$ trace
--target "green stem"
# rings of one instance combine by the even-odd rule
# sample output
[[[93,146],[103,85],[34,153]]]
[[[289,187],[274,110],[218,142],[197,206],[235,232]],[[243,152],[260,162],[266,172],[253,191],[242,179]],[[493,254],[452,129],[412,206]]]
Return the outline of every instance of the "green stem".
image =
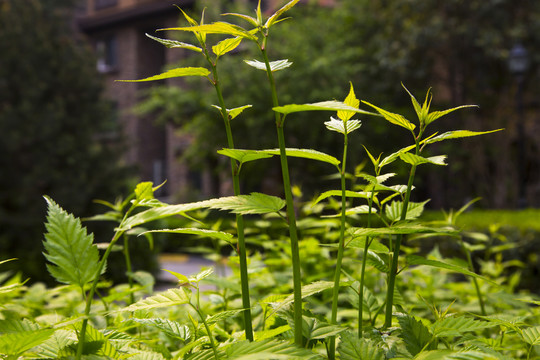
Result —
[[[128,238],[124,233],[124,244],[123,251],[125,259],[126,264],[126,268],[128,275],[128,284],[130,292],[130,301],[128,305],[129,305],[135,302],[134,298],[133,289],[132,268],[132,267],[129,250],[129,243]]]
[[[244,326],[246,338],[250,341],[254,340],[252,322],[249,287],[249,281],[247,267],[247,260],[244,231],[245,228],[243,215],[237,214],[236,217],[238,245],[237,251],[239,256],[241,285],[242,305],[244,309],[243,313],[244,317]],[[210,61],[212,68],[214,81],[213,82],[221,109],[221,113],[224,121],[229,149],[235,149],[230,122],[218,78],[217,67]],[[236,161],[231,158],[231,171],[233,183],[234,195],[236,196],[240,195],[240,186],[239,173]]]
[[[189,303],[191,306],[197,313],[202,322],[205,327],[207,334],[209,338],[210,344],[214,354],[214,358],[217,360],[219,359],[216,346],[209,326],[205,319],[204,315],[200,310],[198,306],[194,306],[193,304]],[[197,292],[199,292],[199,289],[197,289]]]
[[[284,124],[284,118],[277,112],[274,111],[280,152],[280,158],[285,196],[290,238],[293,276],[293,293],[294,301],[293,305],[294,331],[294,335],[295,343],[301,347],[303,342],[302,327],[302,305],[301,282],[301,276],[298,238],[296,224],[296,217],[293,200],[289,174],[288,164],[285,147]],[[263,44],[260,48],[265,64],[271,90],[271,94],[274,108],[279,105],[276,88],[268,57],[266,50],[266,36],[264,36]]]
[[[343,256],[345,245],[346,206],[346,166],[348,143],[348,138],[346,128],[346,123],[344,123],[345,130],[344,133],[344,146],[342,160],[342,166],[340,172],[342,196],[340,224],[340,234],[334,279],[331,319],[331,324],[337,324],[337,313],[339,296],[340,280]],[[330,360],[334,360],[336,347],[335,340],[335,336],[329,337],[328,356]]]
[[[358,291],[359,296],[358,329],[358,337],[361,338],[363,334],[363,306],[364,292],[365,270],[368,256],[368,252],[371,240],[371,237],[366,237],[362,262],[360,277],[359,292]],[[374,191],[372,191],[371,196],[368,202],[368,208],[367,227],[370,228],[371,226],[371,214],[374,195]]]
[[[486,316],[487,315],[483,298],[477,279],[473,277],[472,279],[479,302],[480,307],[482,316]],[[460,237],[460,244],[463,251],[466,255],[467,260],[468,264],[469,270],[474,272],[474,269],[470,251],[466,248],[462,237]]]

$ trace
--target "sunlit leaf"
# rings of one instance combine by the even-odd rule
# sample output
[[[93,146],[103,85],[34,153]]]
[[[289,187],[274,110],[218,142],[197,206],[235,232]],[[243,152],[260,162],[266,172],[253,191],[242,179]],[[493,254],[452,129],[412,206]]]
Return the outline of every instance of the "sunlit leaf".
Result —
[[[378,116],[377,114],[358,109],[345,104],[345,103],[338,101],[324,101],[322,102],[313,103],[305,104],[291,104],[283,106],[275,107],[272,109],[275,111],[286,115],[291,113],[307,111],[347,111],[364,114]]]
[[[201,67],[187,67],[183,68],[177,68],[169,70],[161,74],[142,79],[136,80],[117,80],[115,81],[128,82],[141,82],[161,80],[171,78],[191,76],[197,76],[206,77],[211,73],[208,69]]]
[[[148,37],[164,45],[169,48],[182,48],[198,52],[202,52],[202,50],[200,47],[190,44],[182,42],[176,40],[164,39],[152,36],[153,35],[145,34]]]
[[[304,336],[308,341],[311,340],[329,338],[327,337],[335,336],[344,331],[348,329],[341,326],[336,325],[332,325],[328,323],[320,321],[317,319],[305,316],[303,316],[303,332]]]
[[[397,317],[402,330],[400,336],[403,340],[406,348],[409,353],[414,356],[421,352],[423,350],[433,350],[437,348],[437,341],[433,341],[433,336],[425,325],[411,316],[406,316],[402,315]]]
[[[348,229],[348,233],[352,236],[370,236],[393,235],[403,234],[426,233],[438,233],[445,234],[449,233],[456,232],[456,230],[440,228],[424,226],[422,225],[413,225],[408,224],[404,225],[394,225],[390,227],[374,228],[366,228],[352,227]]]
[[[227,359],[244,360],[289,359],[295,360],[310,359],[320,359],[319,355],[307,349],[301,348],[287,341],[280,341],[272,339],[268,339],[260,341],[252,342],[246,341],[238,341],[234,342],[226,348]],[[212,354],[212,359],[214,358]]]
[[[289,59],[285,59],[281,60],[273,61],[269,63],[270,67],[270,70],[273,72],[281,70],[290,67],[293,63],[288,60]],[[244,60],[245,63],[257,69],[265,71],[267,70],[265,62],[261,62],[256,60]]]
[[[431,328],[434,336],[440,337],[444,337],[451,336],[449,337],[459,336],[466,332],[471,332],[476,331],[495,326],[496,325],[485,321],[476,320],[468,317],[462,316],[449,316],[438,320],[433,324]]]
[[[291,157],[296,157],[303,158],[325,162],[336,166],[340,164],[340,160],[330,155],[311,149],[307,149],[285,148],[286,156]],[[280,155],[280,149],[268,149],[266,150],[260,150],[261,153],[269,154],[274,155]]]
[[[275,24],[281,15],[293,7],[300,0],[292,0],[279,9],[272,15],[270,16],[264,25],[264,27],[268,29],[269,28],[274,24]]]
[[[47,340],[53,335],[54,331],[53,329],[41,329],[37,330],[14,332],[0,335],[0,354],[6,355],[10,358],[15,359],[26,351],[45,342]]]
[[[344,101],[345,104],[354,108],[358,108],[360,102],[356,97],[352,83],[350,83],[350,90],[347,96]],[[354,117],[355,112],[345,111],[341,111],[341,110],[337,112],[337,114],[338,118],[347,123],[353,115]]]
[[[540,326],[533,326],[535,327],[530,327],[523,330],[522,332],[522,336],[525,342],[531,345],[540,345]]]
[[[186,293],[186,289],[179,287],[181,288],[176,288],[170,289],[164,292],[148,297],[126,307],[117,310],[117,312],[132,312],[142,310],[146,310],[158,308],[168,307],[186,304],[189,302],[189,297]]]
[[[239,214],[262,214],[275,212],[279,212],[286,204],[285,200],[278,197],[268,195],[260,193],[253,193],[249,195],[242,195],[220,198],[212,201],[211,208],[230,211]]]
[[[355,236],[347,245],[348,248],[350,248],[365,249],[366,243],[366,238],[368,237],[362,236]],[[371,239],[369,249],[370,250],[374,252],[383,253],[388,253],[390,252],[388,248],[384,245],[380,243],[377,239]]]
[[[446,155],[433,156],[433,157],[426,158],[410,153],[406,152],[408,153],[403,153],[399,154],[400,159],[409,164],[414,165],[412,166],[417,166],[421,164],[428,163],[436,165],[447,165],[445,161],[446,159]]]
[[[228,149],[223,149],[216,152],[222,155],[227,156],[236,160],[240,163],[243,163],[260,159],[269,158],[274,155],[255,150]]]
[[[233,235],[225,232],[204,229],[194,228],[178,228],[174,229],[167,229],[153,230],[142,233],[142,234],[151,233],[164,233],[185,234],[196,235],[205,238],[210,238],[222,240],[228,242],[232,241]]]
[[[243,38],[241,37],[235,37],[233,38],[229,38],[221,41],[217,44],[213,46],[212,45],[212,50],[217,57],[221,56],[237,48],[240,44]]]
[[[401,219],[402,212],[403,202],[399,201],[393,201],[392,203],[386,206],[385,210],[385,214],[389,220],[393,222]],[[418,203],[414,202],[409,202],[408,204],[406,217],[405,219],[409,220],[418,218],[422,214],[424,210],[424,206],[430,201],[426,199],[426,201]]]
[[[332,196],[336,196],[341,197],[342,195],[342,190],[330,190],[323,193],[314,201],[313,205],[314,205],[327,198]],[[366,198],[366,199],[371,197],[371,193],[365,192],[357,192],[349,190],[345,190],[347,191],[345,193],[346,197],[361,198]]]
[[[331,116],[331,120],[324,123],[329,130],[338,132],[342,134],[348,134],[357,129],[361,127],[361,122],[358,120],[350,120],[345,123],[341,120],[336,119],[332,117]]]
[[[380,163],[379,166],[381,168],[384,166],[389,164],[396,160],[400,155],[400,154],[405,153],[411,150],[415,147],[415,145],[411,145],[409,146],[401,149],[384,158]]]
[[[197,25],[189,27],[185,27],[165,28],[159,30],[168,31],[186,31],[193,32],[201,34],[219,34],[230,35],[235,37],[239,37],[246,38],[253,40],[257,40],[257,37],[239,26],[232,24],[224,22],[214,22],[216,23]]]
[[[460,106],[442,111],[435,111],[428,114],[426,118],[425,124],[427,125],[443,116],[460,109],[474,107],[479,107],[476,105],[463,105],[461,106]]]
[[[225,13],[222,15],[227,16],[232,16],[240,18],[245,20],[249,22],[252,26],[257,27],[259,26],[257,19],[247,15],[236,13]]]
[[[416,126],[409,121],[404,117],[402,115],[393,113],[385,110],[365,101],[361,101],[364,103],[372,107],[380,113],[385,119],[391,123],[405,128],[409,130],[414,130]]]
[[[227,113],[231,120],[235,118],[242,113],[245,109],[250,108],[253,106],[251,105],[245,105],[243,106],[231,109],[226,109]],[[221,111],[221,107],[220,107],[216,105],[211,105],[214,107]]]
[[[504,129],[497,129],[497,130],[478,132],[466,130],[459,130],[449,131],[434,137],[426,141],[429,144],[445,140],[461,138],[476,136],[502,131]]]
[[[346,332],[341,334],[340,338],[341,340],[337,348],[337,350],[340,355],[342,360],[384,360],[385,356],[383,350],[381,349],[369,340],[364,338],[358,338],[358,336],[349,332]]]

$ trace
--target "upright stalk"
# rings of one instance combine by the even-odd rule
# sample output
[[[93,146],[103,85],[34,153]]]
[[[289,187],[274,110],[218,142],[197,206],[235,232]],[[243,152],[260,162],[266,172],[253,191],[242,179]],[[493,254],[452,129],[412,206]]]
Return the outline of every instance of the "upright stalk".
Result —
[[[126,264],[126,267],[128,275],[128,283],[130,291],[130,301],[129,305],[135,302],[133,291],[132,265],[129,250],[129,241],[128,237],[124,234],[124,242],[123,251]]]
[[[348,140],[346,122],[344,122],[344,144],[342,160],[342,166],[340,171],[342,196],[341,203],[340,230],[340,236],[338,248],[338,252],[336,262],[336,267],[334,277],[334,281],[332,305],[331,320],[331,324],[337,324],[337,313],[339,294],[339,288],[342,262],[345,245],[346,206],[346,165],[348,144]],[[335,340],[335,336],[329,337],[328,356],[330,360],[335,359],[335,352],[336,348]]]
[[[473,276],[472,279],[479,302],[481,313],[484,317],[487,315],[483,298],[477,279]],[[474,272],[474,268],[470,252],[465,246],[464,242],[462,237],[460,235],[460,244],[462,249],[466,255],[467,260],[468,264],[469,270]]]
[[[295,343],[299,346],[303,345],[302,324],[302,305],[301,278],[298,237],[296,223],[296,217],[290,181],[288,164],[285,147],[284,124],[284,116],[274,111],[280,154],[280,159],[285,197],[291,248],[292,265],[293,275],[293,294],[294,301],[293,305],[294,335]],[[265,64],[271,91],[273,107],[279,106],[276,87],[266,49],[267,34],[264,34],[263,44],[260,48]]]
[[[395,283],[397,272],[400,248],[403,238],[403,234],[399,234],[396,239],[393,250],[391,267],[388,279],[387,290],[386,310],[385,315],[384,329],[391,327],[392,321],[393,303]],[[412,165],[408,181],[406,194],[403,203],[400,219],[403,222],[406,218],[408,206],[416,169],[416,165]],[[419,155],[420,149],[420,141],[421,133],[417,136],[415,136],[416,148],[416,155]]]
[[[242,302],[244,318],[244,326],[246,338],[251,342],[254,338],[253,334],[249,288],[249,284],[247,266],[247,261],[244,231],[245,228],[243,215],[237,214],[236,217],[238,243],[237,250],[239,257],[240,268],[241,290]],[[212,69],[213,77],[213,84],[216,91],[221,110],[222,117],[224,121],[229,149],[235,149],[230,123],[230,119],[226,107],[218,78],[217,67],[210,59],[207,53],[206,55]],[[240,186],[238,166],[235,160],[231,158],[231,171],[233,183],[234,195],[236,196],[240,195]]]
[[[371,241],[371,237],[366,237],[362,262],[360,277],[359,292],[358,290],[359,298],[359,303],[358,322],[359,320],[358,329],[358,337],[361,338],[363,334],[363,311],[364,289],[364,285],[366,262],[367,264],[368,251]],[[371,215],[374,193],[372,190],[371,196],[368,202],[368,208],[367,227],[370,228],[371,226]]]

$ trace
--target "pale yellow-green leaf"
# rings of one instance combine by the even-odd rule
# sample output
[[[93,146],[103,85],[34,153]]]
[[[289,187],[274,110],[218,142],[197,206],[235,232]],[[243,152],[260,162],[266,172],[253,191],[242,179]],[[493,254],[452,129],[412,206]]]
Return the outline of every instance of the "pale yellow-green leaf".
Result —
[[[141,82],[161,80],[171,78],[191,76],[197,76],[206,77],[211,73],[208,69],[200,67],[186,67],[184,68],[177,68],[169,70],[161,74],[156,75],[142,79],[134,80],[117,80],[115,81],[128,82]]]

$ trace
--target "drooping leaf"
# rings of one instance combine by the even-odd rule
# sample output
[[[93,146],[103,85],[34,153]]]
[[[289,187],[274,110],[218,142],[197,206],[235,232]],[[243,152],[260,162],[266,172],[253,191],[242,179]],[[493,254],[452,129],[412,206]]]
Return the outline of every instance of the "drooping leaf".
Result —
[[[272,15],[270,16],[264,25],[265,28],[268,29],[274,24],[275,24],[281,15],[293,7],[300,0],[291,0],[286,4],[279,9]]]
[[[226,210],[239,214],[261,214],[279,212],[286,204],[285,200],[278,197],[268,195],[260,193],[253,193],[249,195],[240,195],[215,199],[210,207],[215,209]]]
[[[197,76],[206,77],[211,73],[208,69],[201,67],[185,67],[183,68],[177,68],[169,70],[163,73],[142,79],[134,80],[115,80],[122,82],[143,82],[161,80],[171,78],[191,76]]]
[[[275,111],[287,115],[291,113],[307,111],[345,111],[370,115],[378,116],[377,114],[369,112],[356,108],[350,106],[342,102],[338,101],[325,101],[321,102],[305,104],[291,104],[283,106],[275,107],[272,109]]]
[[[222,240],[227,242],[231,242],[233,235],[229,233],[224,232],[205,229],[193,228],[177,228],[175,229],[167,229],[153,230],[145,232],[141,234],[152,233],[165,233],[186,234],[197,235],[204,238],[210,238]]]
[[[273,61],[269,63],[270,67],[270,70],[273,72],[281,70],[290,67],[293,63],[288,60],[288,59],[285,59],[281,60]],[[250,66],[260,70],[267,71],[266,64],[257,60],[244,60],[244,62]]]
[[[132,312],[140,310],[146,310],[165,307],[168,307],[186,304],[189,302],[189,297],[186,293],[186,290],[183,288],[173,288],[161,293],[148,297],[137,302],[127,307],[117,310],[119,312]]]
[[[182,42],[175,40],[166,39],[155,37],[151,35],[147,34],[144,34],[148,37],[164,45],[168,48],[182,48],[198,52],[202,52],[202,50],[200,47],[190,44]]]
[[[182,27],[168,28],[160,29],[160,31],[185,31],[194,32],[200,34],[219,34],[230,35],[236,37],[247,38],[253,40],[257,40],[257,37],[239,26],[225,22],[213,22],[215,23],[207,24],[196,25],[189,27]]]
[[[10,358],[16,359],[25,352],[45,342],[53,335],[54,331],[53,329],[39,329],[37,330],[15,332],[4,334],[0,337],[0,354],[6,355]]]
[[[505,129],[497,129],[495,130],[479,132],[466,130],[459,130],[449,131],[431,138],[425,142],[429,144],[441,141],[446,140],[461,138],[477,136],[481,135],[488,134],[504,130]]]
[[[242,164],[246,162],[267,158],[274,156],[274,155],[255,150],[230,149],[223,149],[216,152],[222,155],[227,156],[236,160]]]
[[[439,268],[448,270],[459,273],[486,281],[493,285],[498,286],[498,284],[491,280],[483,276],[477,274],[463,267],[450,263],[439,260],[429,259],[416,255],[407,255],[406,258],[407,264],[412,265],[425,265]]]
[[[82,288],[86,284],[92,281],[98,276],[99,260],[99,255],[97,247],[93,243],[93,234],[87,234],[86,228],[82,227],[80,220],[65,211],[51,199],[49,197],[45,197],[48,207],[45,239],[44,244],[45,251],[44,255],[51,264],[47,264],[47,267],[52,276],[58,281],[65,284],[77,285]]]
[[[336,119],[332,117],[331,116],[331,120],[324,123],[329,130],[338,132],[342,134],[348,134],[357,129],[361,127],[361,122],[358,120],[349,120],[346,124],[341,120]]]
[[[340,337],[341,340],[337,348],[337,350],[340,355],[342,360],[384,360],[385,356],[383,350],[378,347],[369,340],[364,338],[358,338],[358,336],[349,332],[343,332]]]
[[[405,162],[414,166],[417,166],[421,164],[428,163],[436,165],[448,165],[445,163],[446,157],[446,155],[433,156],[433,157],[426,158],[407,152],[406,153],[402,153],[398,156]]]
[[[310,159],[328,163],[336,166],[340,164],[340,160],[330,155],[314,150],[310,149],[306,149],[286,148],[286,156],[291,157],[296,157]],[[261,153],[269,154],[274,155],[280,155],[280,149],[268,149],[266,150],[260,150]]]
[[[393,124],[400,126],[409,130],[414,130],[416,126],[413,124],[403,116],[402,115],[390,112],[376,106],[368,102],[364,101],[361,101],[364,103],[374,108],[378,112],[388,121]]]
[[[169,336],[175,338],[185,341],[189,340],[191,335],[189,327],[178,322],[166,319],[158,318],[146,318],[142,319],[134,318],[132,320],[140,324],[153,327],[163,332]]]
[[[212,45],[212,50],[216,56],[220,57],[221,56],[237,48],[240,44],[243,38],[241,37],[236,37],[232,38],[228,38],[219,42],[219,43],[213,46]]]
[[[398,316],[398,320],[401,327],[401,332],[400,336],[403,340],[406,348],[409,353],[414,356],[421,352],[423,350],[435,350],[437,347],[437,341],[433,341],[433,336],[424,324],[411,316],[404,315]]]

